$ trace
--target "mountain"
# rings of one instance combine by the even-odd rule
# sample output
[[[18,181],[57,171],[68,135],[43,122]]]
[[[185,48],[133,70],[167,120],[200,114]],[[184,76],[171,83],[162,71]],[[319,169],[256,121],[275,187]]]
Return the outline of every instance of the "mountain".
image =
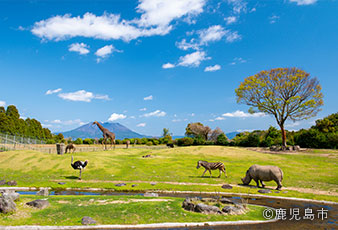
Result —
[[[99,138],[103,137],[101,131],[96,125],[92,125],[92,122],[91,122],[73,130],[62,132],[65,138],[71,137],[74,140],[78,138]],[[105,128],[116,134],[116,139],[120,139],[121,140],[127,138],[142,138],[147,136],[136,133],[124,126],[119,123],[112,123],[106,122],[101,124]]]

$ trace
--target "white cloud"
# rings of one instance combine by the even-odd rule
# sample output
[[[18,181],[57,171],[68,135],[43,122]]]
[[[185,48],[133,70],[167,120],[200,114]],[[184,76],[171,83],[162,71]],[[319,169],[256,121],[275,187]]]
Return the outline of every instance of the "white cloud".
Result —
[[[142,98],[145,100],[153,100],[153,96],[151,95],[146,97]]]
[[[230,43],[240,40],[241,40],[242,36],[241,38],[241,34],[240,36],[237,31],[234,31],[226,30],[225,37],[226,35],[226,41]]]
[[[6,102],[4,101],[0,101],[0,106],[5,106],[6,104]]]
[[[65,100],[76,101],[91,102],[92,99],[98,99],[105,100],[109,100],[109,99],[108,95],[96,95],[91,92],[88,92],[84,90],[79,90],[79,91],[67,93],[62,93],[58,94],[59,97]]]
[[[107,57],[108,55],[115,51],[120,51],[116,49],[115,48],[113,45],[107,45],[97,50],[95,53],[96,56],[103,58]]]
[[[69,14],[55,16],[35,23],[31,31],[35,35],[45,40],[54,40],[56,41],[69,39],[75,37],[83,37],[107,40],[120,39],[128,42],[128,41],[142,37],[157,35],[164,35],[169,33],[172,28],[173,27],[169,24],[174,20],[181,18],[185,16],[192,17],[202,13],[206,0],[169,0],[140,0],[137,8],[137,12],[142,14],[140,17],[129,21],[120,18],[120,15],[106,13],[101,16],[96,16],[95,14],[87,12],[82,16],[72,16]]]
[[[290,0],[288,1],[297,3],[297,5],[309,5],[313,4],[317,2],[317,0]]]
[[[228,64],[233,65],[245,63],[248,61],[240,57],[239,58],[237,57],[235,58],[234,58],[232,62]]]
[[[189,41],[191,42],[187,42],[186,39],[182,39],[182,41],[180,42],[176,42],[176,45],[179,49],[184,50],[192,49],[195,50],[199,50],[200,48],[200,44],[196,43],[195,39],[193,38]]]
[[[235,16],[230,16],[223,19],[225,20],[227,25],[228,25],[232,24],[236,22],[238,18]]]
[[[44,127],[61,127],[63,124],[63,126],[76,125],[83,125],[86,123],[84,122],[79,119],[71,120],[67,120],[63,121],[58,119],[56,119],[51,121],[45,120],[46,123],[49,123],[47,124],[43,124]]]
[[[173,119],[172,122],[181,122],[183,120],[179,119]]]
[[[288,124],[285,125],[286,128],[291,128],[299,126],[301,123],[297,121],[297,122],[292,123]]]
[[[195,116],[195,113],[191,113],[190,116],[193,117]]]
[[[61,124],[62,123],[61,120],[56,119],[56,120],[51,121],[51,123],[57,124]]]
[[[218,41],[222,39],[222,37],[228,33],[222,26],[218,25],[213,25],[215,26],[211,26],[207,29],[202,30],[198,31],[200,38],[200,43],[202,44],[206,44],[209,42]]]
[[[58,89],[52,90],[47,90],[45,94],[48,95],[54,94],[59,92],[63,89],[59,88]]]
[[[204,71],[207,72],[213,72],[221,69],[221,66],[217,64],[213,66],[207,66]]]
[[[89,46],[83,43],[74,43],[69,46],[69,51],[74,52],[78,52],[80,55],[84,55],[89,53],[90,52],[88,48],[89,48]]]
[[[201,61],[210,59],[210,57],[206,57],[206,55],[204,51],[196,51],[196,52],[182,56],[179,58],[179,62],[178,64],[179,66],[192,67],[197,67],[200,65]]]
[[[227,118],[221,117],[216,117],[215,120],[225,120]]]
[[[203,12],[203,8],[207,0],[183,0],[185,1],[179,0],[139,0],[140,4],[137,7],[137,12],[142,13],[140,20],[138,22],[139,25],[144,26],[154,26],[165,27],[169,25],[174,19],[180,18],[184,16],[188,16],[190,18],[199,14]]]
[[[246,12],[247,10],[247,2],[244,0],[228,0],[228,4],[232,5],[233,9],[233,12],[237,14],[240,14],[242,12]]]
[[[109,121],[114,121],[120,119],[125,119],[127,116],[123,114],[120,114],[115,113],[111,114],[111,115],[108,120]]]
[[[176,67],[174,66],[176,65],[169,63],[165,63],[167,64],[163,64],[162,67],[164,69],[168,69]]]
[[[253,117],[260,117],[265,116],[265,114],[260,112],[251,114],[250,113],[246,113],[242,111],[238,110],[232,113],[225,113],[221,115],[224,117],[238,117],[242,118]]]
[[[145,127],[146,125],[146,123],[141,123],[137,124],[137,127]]]
[[[162,117],[166,115],[166,112],[158,110],[157,110],[153,112],[152,112],[142,115],[144,117]]]
[[[148,109],[144,108],[140,108],[142,109],[139,109],[139,111],[146,111]]]
[[[273,15],[269,17],[269,20],[270,24],[273,24],[277,22],[277,21],[280,17],[276,15]]]

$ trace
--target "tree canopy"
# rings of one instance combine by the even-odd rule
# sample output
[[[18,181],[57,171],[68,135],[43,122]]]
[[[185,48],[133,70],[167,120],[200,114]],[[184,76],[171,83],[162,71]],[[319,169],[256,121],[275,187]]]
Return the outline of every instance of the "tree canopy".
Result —
[[[255,108],[262,112],[273,115],[281,129],[282,135],[282,140],[284,147],[286,144],[286,136],[284,128],[284,124],[287,119],[294,121],[305,119],[315,116],[320,110],[320,108],[323,104],[323,95],[321,92],[321,87],[318,80],[305,71],[295,68],[277,68],[266,71],[262,71],[257,74],[245,78],[243,82],[241,82],[239,87],[235,90],[238,103],[246,104]]]

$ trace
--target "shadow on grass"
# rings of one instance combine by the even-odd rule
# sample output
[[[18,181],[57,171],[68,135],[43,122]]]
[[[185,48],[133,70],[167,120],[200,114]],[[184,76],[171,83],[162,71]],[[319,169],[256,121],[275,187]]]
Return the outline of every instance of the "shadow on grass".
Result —
[[[190,178],[220,178],[217,176],[187,176]]]
[[[79,179],[79,177],[75,176],[65,176],[65,179]]]

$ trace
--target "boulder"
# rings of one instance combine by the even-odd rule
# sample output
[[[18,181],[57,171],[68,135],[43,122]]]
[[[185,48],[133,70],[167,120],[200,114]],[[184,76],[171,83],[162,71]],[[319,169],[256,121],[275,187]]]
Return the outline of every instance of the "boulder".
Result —
[[[206,214],[220,214],[222,213],[220,209],[218,207],[204,204],[205,203],[200,203],[196,205],[194,211],[197,212],[198,212]]]
[[[16,211],[16,205],[12,199],[11,197],[7,196],[4,196],[0,197],[0,212],[3,213],[10,213]]]
[[[96,221],[90,217],[88,216],[84,216],[81,220],[82,225],[85,225],[96,224]]]
[[[223,198],[220,199],[220,202],[224,204],[233,204],[235,203],[231,200],[223,197]]]
[[[14,180],[10,181],[9,182],[8,180],[7,185],[12,186],[16,186],[17,184],[18,183]]]
[[[192,203],[192,199],[188,198],[187,198],[183,201],[182,208],[183,208],[188,211],[194,211],[195,209],[195,204]]]
[[[8,192],[6,192],[2,193],[3,198],[4,197],[8,197],[14,201],[16,201],[20,199],[20,194],[16,192],[12,191]]]
[[[64,182],[58,182],[58,184],[63,185],[67,183]]]
[[[157,197],[160,196],[156,193],[152,193],[146,192],[144,195],[144,197]]]
[[[222,185],[222,188],[225,189],[232,189],[233,187],[232,186],[228,184],[226,184]]]
[[[138,184],[133,184],[132,187],[134,187],[138,186]]]
[[[0,185],[5,185],[6,183],[6,181],[4,180],[0,180]]]
[[[48,200],[44,200],[39,199],[29,202],[26,203],[27,205],[41,209],[43,209],[49,206],[49,204]]]
[[[158,183],[153,182],[149,183],[153,186],[154,186]]]
[[[227,206],[223,207],[222,212],[227,213],[225,214],[236,215],[243,214],[245,209],[242,205],[237,205],[239,206]]]
[[[292,146],[293,150],[296,151],[300,151],[300,146],[298,145],[294,145],[296,146]]]
[[[126,186],[126,183],[117,183],[119,184],[115,184],[115,186],[119,187],[124,186]]]
[[[36,195],[41,196],[48,196],[49,195],[49,191],[48,188],[41,188],[36,194]]]
[[[260,193],[271,193],[271,190],[267,189],[262,189],[257,191]]]

